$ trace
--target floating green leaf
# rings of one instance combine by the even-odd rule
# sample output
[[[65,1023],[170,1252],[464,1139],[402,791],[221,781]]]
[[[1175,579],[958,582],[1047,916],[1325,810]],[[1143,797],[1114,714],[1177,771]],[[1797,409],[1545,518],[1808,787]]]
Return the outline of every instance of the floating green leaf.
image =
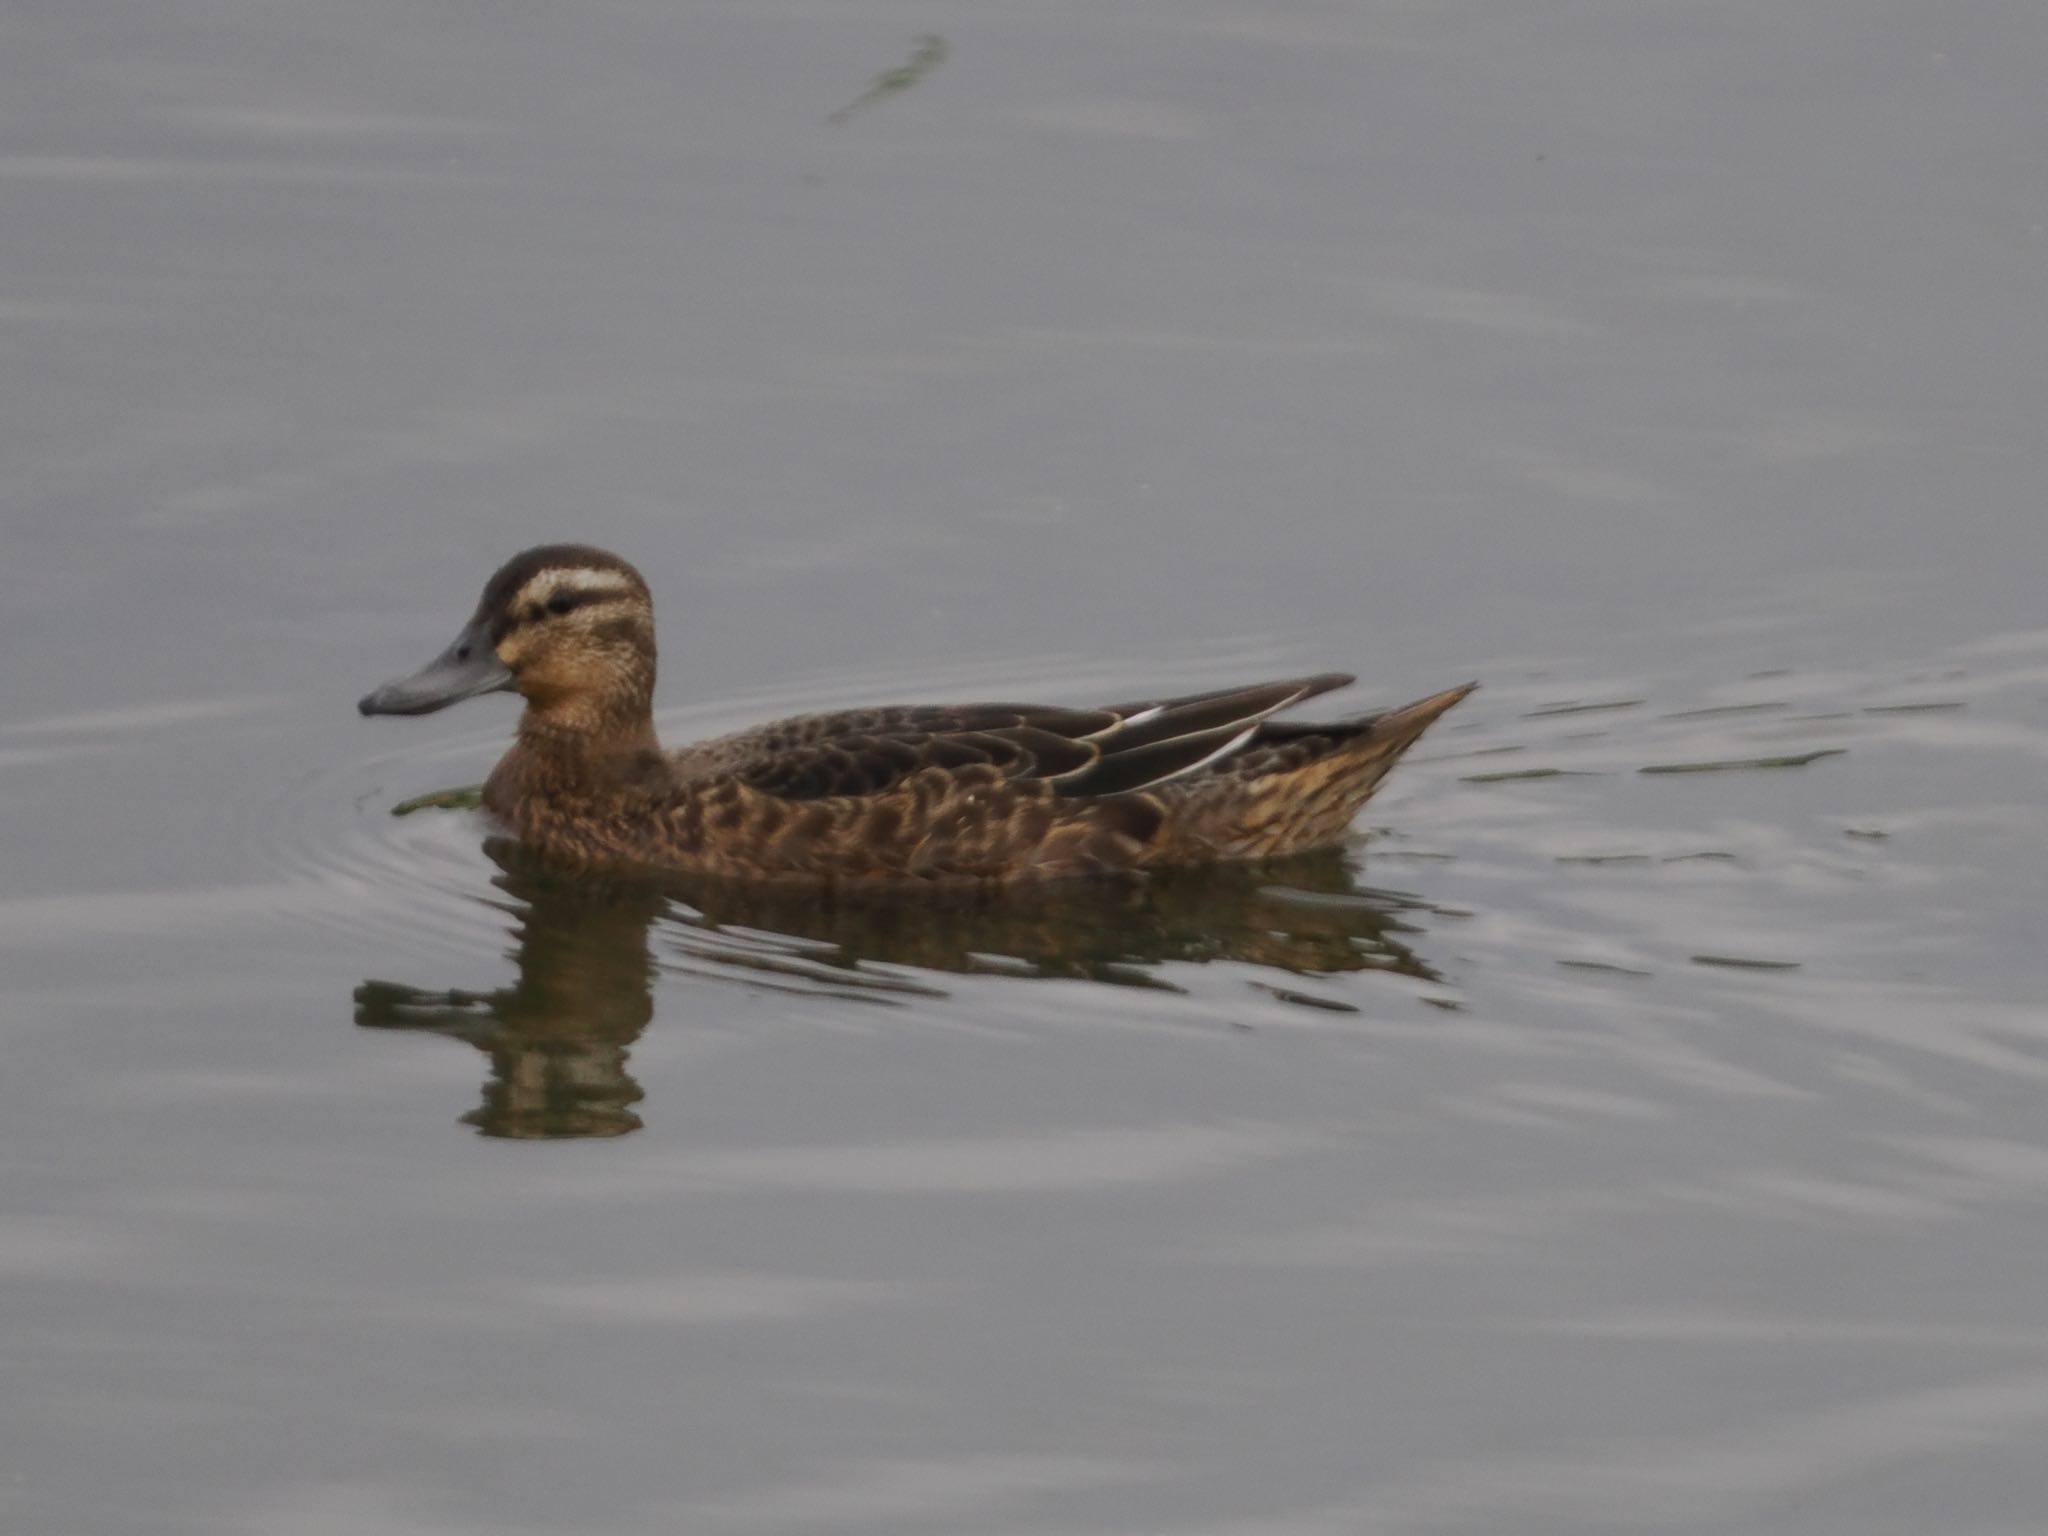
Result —
[[[947,56],[948,48],[943,38],[935,34],[926,34],[919,37],[914,52],[906,63],[877,75],[866,92],[846,106],[831,114],[827,121],[835,124],[844,122],[855,113],[889,96],[906,90],[917,84],[933,71]]]
[[[479,784],[447,789],[416,796],[394,805],[391,810],[392,816],[405,816],[424,809],[474,809],[481,805],[483,786]]]

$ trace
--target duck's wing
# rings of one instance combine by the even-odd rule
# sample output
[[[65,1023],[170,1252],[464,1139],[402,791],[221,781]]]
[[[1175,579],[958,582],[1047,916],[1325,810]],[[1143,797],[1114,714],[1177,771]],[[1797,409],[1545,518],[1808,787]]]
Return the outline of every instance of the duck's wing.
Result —
[[[1084,709],[1008,703],[886,707],[796,717],[692,750],[693,768],[737,779],[755,790],[793,800],[880,794],[913,774],[929,769],[979,775],[993,769],[1009,782],[1045,784],[1064,799],[1141,791],[1224,763],[1251,743],[1263,722],[1280,710],[1354,680],[1334,672],[1185,696]]]

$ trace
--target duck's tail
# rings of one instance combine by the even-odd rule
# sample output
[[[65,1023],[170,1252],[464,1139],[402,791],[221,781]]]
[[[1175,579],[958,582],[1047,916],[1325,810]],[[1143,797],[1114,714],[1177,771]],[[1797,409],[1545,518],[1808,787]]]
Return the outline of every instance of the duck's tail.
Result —
[[[1384,753],[1382,773],[1437,719],[1479,687],[1475,680],[1440,692],[1390,711],[1356,722],[1365,728],[1362,739]]]
[[[1478,684],[1470,682],[1380,714],[1337,723],[1272,722],[1261,728],[1259,743],[1276,749],[1274,768],[1249,781],[1250,792],[1237,839],[1244,853],[1261,855],[1289,853],[1338,841],[1393,766],[1433,722],[1471,693]]]

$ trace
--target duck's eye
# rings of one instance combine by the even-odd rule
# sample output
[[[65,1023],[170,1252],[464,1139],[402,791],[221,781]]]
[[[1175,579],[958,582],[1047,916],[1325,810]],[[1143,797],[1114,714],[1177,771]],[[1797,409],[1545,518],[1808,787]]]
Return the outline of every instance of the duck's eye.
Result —
[[[557,615],[567,614],[574,606],[574,601],[570,594],[563,592],[556,592],[547,602],[546,607],[548,612]]]

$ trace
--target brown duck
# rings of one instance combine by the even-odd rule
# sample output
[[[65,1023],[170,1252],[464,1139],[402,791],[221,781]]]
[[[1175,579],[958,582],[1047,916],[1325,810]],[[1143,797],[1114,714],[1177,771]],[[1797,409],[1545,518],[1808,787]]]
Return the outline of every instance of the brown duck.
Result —
[[[362,714],[424,714],[477,694],[516,690],[526,700],[515,743],[487,780],[482,803],[528,844],[580,862],[623,863],[746,878],[819,882],[1007,882],[1281,855],[1337,841],[1392,765],[1426,728],[1476,686],[1461,685],[1386,713],[1321,724],[1273,719],[1281,710],[1354,680],[1334,672],[1132,704],[1077,709],[1010,703],[877,707],[798,716],[671,752],[661,750],[651,720],[657,655],[650,589],[629,562],[597,548],[554,544],[524,551],[492,576],[472,618],[449,649],[420,672],[376,689],[358,703]]]

